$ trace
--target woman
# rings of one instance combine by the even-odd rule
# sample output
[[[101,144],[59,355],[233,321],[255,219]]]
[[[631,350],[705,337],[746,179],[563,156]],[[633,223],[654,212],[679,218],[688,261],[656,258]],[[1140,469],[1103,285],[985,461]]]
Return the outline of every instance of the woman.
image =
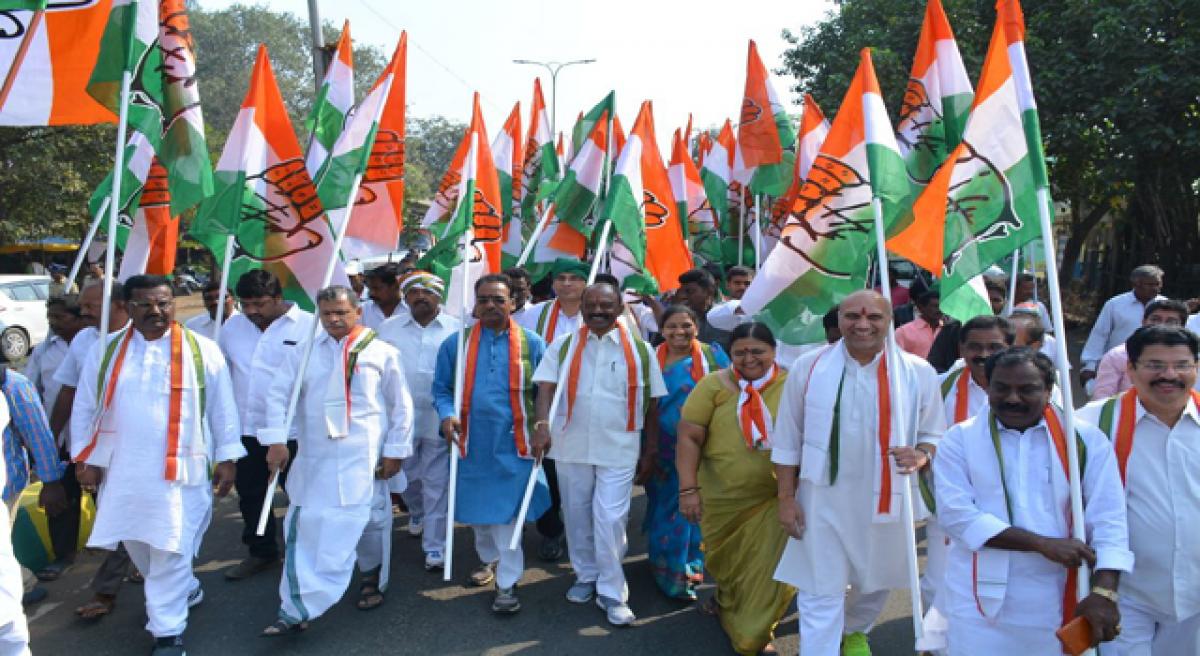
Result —
[[[679,424],[676,463],[679,479],[679,509],[684,516],[699,523],[705,537],[706,565],[717,586],[716,595],[701,609],[717,615],[738,654],[774,653],[772,632],[796,593],[793,588],[773,580],[773,573],[788,538],[777,521],[776,479],[770,457],[770,432],[788,374],[775,363],[775,340],[769,329],[761,323],[739,324],[730,337],[732,367],[705,376],[696,386],[684,406]]]
[[[648,535],[648,554],[657,585],[669,597],[691,601],[696,599],[695,586],[703,581],[704,563],[699,525],[681,516],[678,511],[679,480],[675,472],[676,428],[684,402],[698,381],[707,374],[729,365],[729,359],[719,346],[702,344],[696,339],[699,322],[694,312],[686,306],[672,306],[663,312],[660,332],[666,340],[656,350],[669,396],[659,400],[659,441],[655,471],[649,473],[641,483],[645,486],[648,502],[643,529]]]

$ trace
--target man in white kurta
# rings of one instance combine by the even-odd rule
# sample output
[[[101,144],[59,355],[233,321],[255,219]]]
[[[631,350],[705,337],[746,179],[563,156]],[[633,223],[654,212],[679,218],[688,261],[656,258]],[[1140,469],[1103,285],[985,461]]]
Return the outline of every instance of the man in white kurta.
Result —
[[[218,305],[220,301],[220,286],[219,281],[214,280],[205,285],[202,292],[202,298],[205,311],[187,320],[185,326],[197,333],[212,339],[216,339],[216,317]],[[228,292],[224,299],[224,308],[222,312],[222,326],[239,313],[235,306],[233,292]]]
[[[108,338],[105,350],[98,341],[86,357],[71,415],[71,452],[79,467],[78,479],[84,488],[100,484],[95,521],[87,546],[113,550],[121,542],[143,578],[149,631],[156,639],[156,654],[182,654],[182,634],[186,627],[189,606],[197,604],[203,596],[191,565],[210,521],[214,483],[222,496],[232,487],[235,460],[243,455],[236,408],[226,362],[217,345],[174,322],[174,298],[168,279],[158,276],[134,276],[125,283],[125,298],[133,324]]]
[[[28,648],[29,636],[27,623],[21,602],[23,594],[22,570],[14,555],[12,545],[10,520],[7,504],[0,504],[0,656],[25,656],[31,653]],[[5,396],[0,394],[0,433],[4,432],[10,421],[9,407]],[[0,489],[7,483],[7,467],[3,453],[0,453]]]
[[[1135,386],[1121,395],[1091,403],[1077,414],[1106,433],[1114,446],[1125,485],[1130,547],[1135,556],[1133,572],[1122,580],[1120,606],[1122,630],[1116,641],[1103,647],[1104,655],[1131,656],[1200,655],[1200,516],[1200,482],[1195,465],[1200,462],[1200,414],[1195,391],[1197,353],[1200,345],[1191,331],[1166,327],[1139,329],[1127,343],[1130,359],[1128,370]]]
[[[441,279],[427,272],[413,272],[404,278],[402,285],[405,302],[411,312],[387,320],[378,328],[379,337],[399,350],[414,409],[413,455],[405,460],[403,472],[408,488],[390,487],[393,493],[402,493],[410,514],[409,533],[421,537],[426,570],[440,569],[444,565],[445,536],[447,509],[447,484],[449,473],[449,448],[439,433],[439,418],[435,407],[432,388],[438,350],[442,343],[459,329],[460,321],[441,311],[444,289]],[[400,482],[396,476],[390,483]]]
[[[621,295],[610,283],[589,286],[582,297],[581,313],[585,323],[580,331],[559,337],[551,344],[533,376],[539,385],[534,450],[548,446],[555,459],[565,519],[569,554],[577,579],[567,594],[568,601],[585,604],[594,597],[613,625],[627,625],[636,620],[628,605],[628,590],[621,564],[627,548],[626,527],[634,478],[640,467],[652,467],[657,438],[656,399],[667,395],[657,358],[652,355],[650,347],[619,319],[624,309]],[[558,385],[567,385],[552,422],[550,416],[551,400]],[[576,351],[571,351],[569,342],[577,342]],[[565,374],[578,370],[577,379]]]
[[[395,263],[388,263],[367,271],[365,279],[370,299],[362,304],[361,324],[369,328],[376,329],[386,320],[406,314],[408,310],[403,301],[400,285],[402,276],[400,266]]]
[[[949,649],[954,656],[1004,656],[1060,653],[1061,647],[1055,631],[1073,617],[1084,616],[1091,625],[1094,641],[1112,639],[1121,629],[1116,603],[1119,574],[1130,571],[1134,558],[1128,547],[1125,506],[1112,447],[1098,430],[1084,422],[1075,421],[1076,439],[1066,438],[1061,411],[1048,406],[1055,370],[1048,358],[1026,347],[1016,347],[990,358],[987,367],[989,403],[987,410],[951,428],[943,440],[934,466],[938,520],[952,539],[939,603],[949,617]],[[1072,537],[1070,513],[1069,448],[1080,455],[1080,477],[1087,544]],[[1091,593],[1072,610],[1078,588],[1067,573],[1085,563],[1092,569]]]
[[[795,499],[795,503],[780,502],[780,520],[790,537],[774,577],[798,588],[797,602],[800,613],[800,651],[807,656],[831,656],[835,654],[870,654],[865,635],[881,612],[890,590],[908,586],[907,531],[901,520],[901,485],[916,485],[907,474],[927,466],[945,427],[935,371],[924,360],[898,350],[887,361],[887,375],[895,377],[900,402],[888,395],[894,422],[881,409],[881,383],[887,384],[880,371],[892,305],[876,292],[867,290],[852,294],[839,305],[840,342],[799,356],[788,379],[772,439],[780,499]],[[882,427],[891,426],[886,444],[881,444]]]
[[[356,562],[370,581],[372,595],[379,595],[386,586],[390,522],[385,522],[378,547],[365,554],[358,548],[377,498],[387,499],[385,480],[396,474],[412,450],[412,407],[398,351],[375,336],[373,331],[358,324],[361,312],[356,294],[348,287],[333,286],[318,293],[318,311],[323,329],[313,345],[297,404],[298,446],[287,485],[290,504],[284,522],[286,556],[279,588],[281,603],[277,622],[264,630],[264,635],[280,635],[320,616],[340,599],[351,579]],[[258,429],[258,440],[268,446],[267,466],[274,471],[288,462],[286,415],[288,401],[301,366],[301,351],[284,360],[268,388],[265,425]],[[390,502],[386,502],[387,518],[391,516]]]

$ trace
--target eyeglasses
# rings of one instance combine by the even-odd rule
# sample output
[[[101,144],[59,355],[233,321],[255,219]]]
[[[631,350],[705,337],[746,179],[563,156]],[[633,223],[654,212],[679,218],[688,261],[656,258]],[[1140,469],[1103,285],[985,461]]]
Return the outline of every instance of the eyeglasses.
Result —
[[[156,307],[159,311],[164,313],[173,307],[175,302],[173,298],[172,300],[154,302],[152,301],[128,301],[126,305],[135,309],[148,310],[152,307]]]
[[[1178,373],[1189,373],[1195,371],[1197,367],[1197,363],[1193,361],[1182,361],[1171,363],[1153,360],[1134,364],[1152,373],[1158,374],[1166,372],[1168,369],[1172,369]]]

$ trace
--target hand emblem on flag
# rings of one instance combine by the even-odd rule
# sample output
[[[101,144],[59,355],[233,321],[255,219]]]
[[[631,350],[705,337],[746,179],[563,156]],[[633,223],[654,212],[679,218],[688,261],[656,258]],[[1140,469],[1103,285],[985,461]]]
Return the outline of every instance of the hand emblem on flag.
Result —
[[[860,212],[870,204],[870,194],[862,194],[862,202],[847,204],[846,199],[859,189],[869,187],[869,182],[851,166],[827,155],[821,155],[815,161],[797,199],[798,211],[783,228],[780,243],[796,253],[825,275],[846,280],[856,274],[859,262],[814,257],[812,253],[823,248],[823,241],[834,241],[846,238],[849,233],[869,234],[872,227],[870,215]],[[833,267],[834,263],[847,265]]]
[[[274,243],[273,235],[280,235],[287,238],[286,247],[278,250],[273,248],[268,252],[254,252],[249,246],[244,246],[239,238],[236,246],[238,254],[262,262],[283,260],[297,253],[318,248],[324,241],[323,233],[313,228],[310,224],[321,219],[323,213],[316,191],[303,160],[297,158],[280,162],[264,169],[261,173],[247,176],[247,185],[254,185],[256,180],[262,180],[266,185],[254,197],[260,202],[246,202],[242,204],[241,221],[258,221],[263,223],[266,237],[261,243]],[[290,240],[298,234],[304,239],[298,243]]]

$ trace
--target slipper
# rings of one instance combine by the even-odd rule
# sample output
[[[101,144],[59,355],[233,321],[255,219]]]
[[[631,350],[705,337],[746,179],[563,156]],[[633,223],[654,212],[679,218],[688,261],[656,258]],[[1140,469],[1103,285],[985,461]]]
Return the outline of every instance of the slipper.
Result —
[[[282,619],[278,619],[273,623],[265,628],[260,632],[260,637],[277,637],[293,633],[300,633],[306,631],[309,625],[308,622],[301,622],[294,624],[290,624]]]
[[[46,566],[42,569],[35,573],[36,578],[41,581],[48,582],[58,580],[62,575],[71,565],[71,563],[65,562],[54,562]]]
[[[75,613],[83,619],[88,620],[98,620],[106,616],[112,612],[115,606],[116,597],[112,596],[98,594],[91,600],[75,609]]]
[[[714,596],[697,605],[697,611],[704,615],[712,617],[718,617],[720,614],[720,608]]]
[[[385,598],[376,581],[372,578],[363,579],[360,589],[360,597],[356,605],[359,610],[366,611],[372,610],[381,606],[384,602]]]

